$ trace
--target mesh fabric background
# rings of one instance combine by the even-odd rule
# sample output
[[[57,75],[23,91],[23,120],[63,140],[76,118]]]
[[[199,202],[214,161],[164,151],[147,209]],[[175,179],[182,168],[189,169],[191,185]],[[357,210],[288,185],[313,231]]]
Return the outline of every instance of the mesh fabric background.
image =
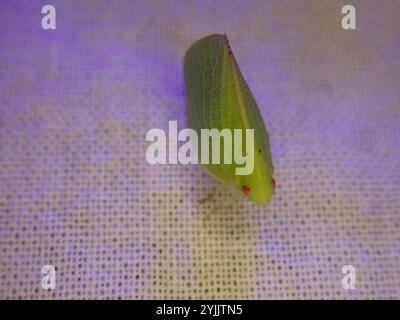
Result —
[[[157,298],[291,299],[296,298],[400,298],[399,262],[400,250],[400,154],[399,57],[400,3],[396,1],[351,1],[357,10],[357,31],[345,31],[341,27],[343,1],[114,1],[53,1],[57,11],[57,30],[45,31],[41,28],[41,1],[2,1],[0,5],[0,234],[0,298],[70,298],[150,299]],[[199,167],[178,165],[150,166],[146,161],[146,132],[153,128],[167,129],[169,120],[177,120],[180,129],[187,127],[182,71],[182,59],[187,48],[196,40],[210,33],[227,33],[235,55],[258,103],[270,134],[277,189],[271,205],[264,207],[243,200],[219,213],[205,226],[200,219],[213,207],[229,195],[222,194],[206,205],[197,202],[217,184]],[[57,269],[55,290],[46,291],[41,288],[41,267],[52,263]],[[357,270],[356,290],[345,290],[341,288],[342,265],[352,264]]]

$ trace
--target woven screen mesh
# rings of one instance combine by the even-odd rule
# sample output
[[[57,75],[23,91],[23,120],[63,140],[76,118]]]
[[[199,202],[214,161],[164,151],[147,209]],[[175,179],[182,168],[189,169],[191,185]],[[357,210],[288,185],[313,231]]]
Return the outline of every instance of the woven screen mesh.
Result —
[[[55,1],[51,3],[57,9],[57,29],[45,31],[41,27],[41,1],[1,1],[0,13],[0,297],[28,299],[157,299],[311,299],[400,298],[400,148],[400,53],[399,49],[400,5],[398,1],[351,1],[357,11],[357,30],[342,30],[341,1],[125,1]],[[224,192],[205,205],[198,202],[217,185],[198,165],[168,165],[150,166],[146,161],[146,132],[153,128],[168,129],[168,120],[177,120],[179,129],[187,127],[182,70],[184,52],[196,40],[210,33],[226,33],[242,71],[258,103],[270,135],[277,188],[271,204],[265,207],[242,200],[218,213],[206,224],[201,223],[204,215],[230,195]],[[41,268],[49,264],[56,267],[56,290],[43,290]],[[356,272],[356,290],[342,289],[343,265],[354,265]]]

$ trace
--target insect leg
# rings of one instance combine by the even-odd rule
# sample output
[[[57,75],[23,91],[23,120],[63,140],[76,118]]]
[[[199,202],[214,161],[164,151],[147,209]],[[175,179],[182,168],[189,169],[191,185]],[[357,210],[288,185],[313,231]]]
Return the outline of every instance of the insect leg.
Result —
[[[204,222],[208,221],[212,215],[213,215],[219,211],[230,206],[234,203],[240,198],[242,197],[242,194],[238,192],[236,192],[229,198],[228,199],[217,206],[215,207],[209,212],[204,216],[203,221]]]
[[[226,186],[226,185],[221,183],[216,187],[214,188],[212,192],[208,194],[205,198],[200,199],[198,202],[200,203],[204,203],[210,201],[212,199],[220,192],[227,187]]]

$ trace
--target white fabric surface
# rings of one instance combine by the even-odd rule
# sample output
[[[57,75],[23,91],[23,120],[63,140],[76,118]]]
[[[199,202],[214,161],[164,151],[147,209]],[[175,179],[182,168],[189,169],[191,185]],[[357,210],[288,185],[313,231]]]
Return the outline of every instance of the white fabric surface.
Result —
[[[364,299],[400,298],[399,262],[400,252],[400,105],[399,1],[350,1],[357,8],[357,30],[345,31],[340,26],[342,1],[115,1],[58,1],[51,1],[57,10],[57,30],[43,31],[40,26],[42,1],[2,1],[0,12],[0,62],[2,70],[0,93],[0,297],[4,299],[104,299],[200,299]],[[199,38],[212,33],[228,33],[233,51],[259,105],[269,131],[277,185],[276,194],[268,207],[242,201],[221,212],[204,226],[201,219],[224,195],[205,205],[197,204],[217,184],[198,166],[171,165],[154,167],[147,164],[145,134],[151,128],[168,128],[168,120],[177,120],[180,129],[187,126],[182,71],[182,60],[186,49]],[[57,289],[48,291],[41,289],[41,269],[46,263],[56,266]],[[342,290],[342,265],[352,264],[357,271],[356,290]]]

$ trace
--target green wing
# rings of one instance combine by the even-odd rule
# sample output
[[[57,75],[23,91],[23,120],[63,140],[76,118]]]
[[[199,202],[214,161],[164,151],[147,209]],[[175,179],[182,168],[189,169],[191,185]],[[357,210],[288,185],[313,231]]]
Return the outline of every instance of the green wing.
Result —
[[[184,64],[184,70],[189,127],[197,131],[200,137],[200,129],[250,129],[254,129],[254,172],[247,176],[239,176],[235,175],[236,164],[224,164],[221,160],[221,164],[202,164],[206,171],[213,177],[222,183],[235,184],[238,188],[249,187],[251,191],[249,198],[260,203],[268,203],[274,190],[271,185],[273,170],[268,134],[253,96],[242,75],[228,43],[226,36],[220,35],[212,35],[199,40],[193,44],[186,54]],[[223,160],[223,144],[220,153]]]

